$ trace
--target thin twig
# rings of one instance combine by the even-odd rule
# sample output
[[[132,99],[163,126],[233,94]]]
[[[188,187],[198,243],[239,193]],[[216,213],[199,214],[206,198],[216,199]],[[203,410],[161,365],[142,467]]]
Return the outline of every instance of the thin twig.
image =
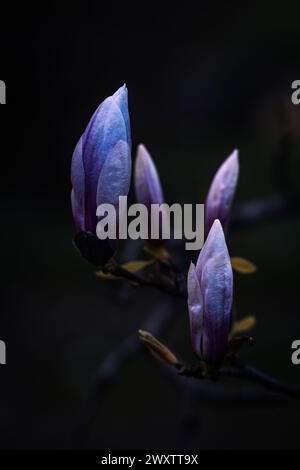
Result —
[[[162,292],[166,293],[175,297],[180,297],[186,300],[187,296],[186,288],[184,289],[170,281],[168,283],[161,279],[154,277],[144,277],[136,273],[133,273],[125,269],[112,259],[105,267],[103,270],[104,273],[108,273],[120,277],[140,286],[145,286],[154,288]]]
[[[200,364],[198,367],[190,367],[186,365],[181,365],[177,366],[180,375],[197,379],[202,381],[207,379],[209,380],[216,381],[221,377],[234,377],[248,380],[257,383],[261,385],[270,391],[280,393],[287,396],[295,398],[300,398],[300,387],[298,386],[287,384],[251,366],[243,365],[224,367],[217,369],[211,372],[205,368],[207,367]]]
[[[295,398],[300,398],[300,387],[298,386],[287,384],[267,374],[262,372],[254,367],[245,365],[240,367],[232,367],[224,368],[219,370],[219,375],[226,376],[230,376],[249,380],[258,383],[267,389],[276,392]]]
[[[224,405],[233,403],[237,404],[241,403],[255,403],[259,402],[263,403],[272,401],[276,402],[284,400],[286,398],[278,391],[264,390],[256,385],[233,388],[217,381],[203,380],[193,380],[180,374],[174,369],[168,366],[163,365],[166,374],[174,381],[185,390],[189,388],[197,397],[196,401],[200,402],[204,401],[210,403]]]

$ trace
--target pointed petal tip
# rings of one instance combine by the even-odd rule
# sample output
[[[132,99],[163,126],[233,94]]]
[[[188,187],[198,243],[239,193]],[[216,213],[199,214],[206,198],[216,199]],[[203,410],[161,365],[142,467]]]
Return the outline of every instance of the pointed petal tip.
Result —
[[[145,145],[143,143],[139,143],[137,149],[137,154],[139,154],[141,152],[146,150]]]
[[[215,219],[208,234],[207,239],[208,241],[208,239],[214,243],[219,244],[217,243],[221,241],[223,245],[225,242],[225,237],[223,227],[219,219]]]
[[[215,219],[210,231],[209,234],[212,234],[212,236],[215,240],[220,239],[218,240],[222,240],[222,242],[226,244],[225,240],[225,236],[222,224],[220,220],[219,219]]]
[[[216,218],[213,223],[213,227],[214,225],[222,228],[220,220],[217,218]]]
[[[227,159],[227,162],[229,162],[233,165],[236,165],[238,170],[239,164],[239,151],[238,149],[234,149]]]
[[[162,204],[164,201],[164,197],[160,181],[158,172],[154,162],[151,156],[146,148],[143,144],[139,144],[135,161],[135,184],[137,201],[146,205],[149,204]]]
[[[141,143],[138,145],[137,152],[137,157],[135,157],[139,160],[145,161],[146,160],[152,160],[150,155],[147,149],[143,143]]]
[[[210,258],[218,253],[223,252],[228,252],[224,233],[222,225],[219,219],[215,219],[207,235],[206,241],[201,250],[198,259],[196,267],[197,274],[200,280],[205,265]]]
[[[120,86],[112,96],[114,99],[119,98],[127,98],[128,94],[128,90],[125,82],[121,87]]]
[[[126,93],[126,94],[128,93],[128,89],[126,83],[125,83],[119,88],[120,92]]]
[[[224,233],[222,225],[219,219],[215,219],[213,223],[209,232],[210,233],[214,233],[212,232],[218,233],[222,233],[224,236]]]
[[[188,273],[191,273],[194,269],[195,271],[195,265],[191,260],[189,267]]]

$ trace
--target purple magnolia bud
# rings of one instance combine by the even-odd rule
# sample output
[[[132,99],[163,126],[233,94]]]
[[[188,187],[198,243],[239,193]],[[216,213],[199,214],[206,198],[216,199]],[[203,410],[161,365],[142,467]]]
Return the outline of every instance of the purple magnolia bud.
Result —
[[[215,175],[210,187],[205,204],[205,237],[209,232],[211,227],[215,219],[219,219],[222,225],[224,230],[226,230],[233,198],[234,196],[238,179],[239,171],[238,151],[234,150],[233,152],[225,161],[221,166]]]
[[[215,220],[205,243],[200,253],[196,268],[192,262],[189,270],[187,287],[188,293],[188,307],[189,311],[192,345],[194,351],[202,360],[213,363],[217,363],[222,360],[226,352],[231,325],[233,289],[233,277],[229,254],[226,245],[222,227],[219,220]]]
[[[163,223],[166,228],[166,220],[164,216],[164,210],[158,213],[157,219],[152,220],[151,215],[151,204],[164,204],[164,197],[158,173],[154,163],[150,155],[144,145],[140,144],[138,147],[134,173],[135,189],[137,202],[146,206],[148,210],[149,238],[148,240],[151,245],[161,245],[163,242]],[[156,238],[151,238],[152,232],[156,234]]]
[[[138,203],[141,203],[147,206],[147,208],[150,208],[151,204],[161,204],[164,202],[164,198],[158,173],[156,168],[150,155],[144,145],[140,144],[138,147],[137,155],[135,163],[135,170],[134,174],[136,198]]]
[[[96,215],[97,205],[108,202],[118,208],[119,196],[127,196],[129,190],[131,175],[131,142],[127,95],[127,89],[125,85],[113,95],[104,100],[97,109],[90,120],[73,153],[71,169],[72,190],[71,194],[72,210],[77,233],[74,241],[82,254],[91,261],[96,260],[97,265],[102,256],[98,256],[105,244],[95,237],[98,219]]]
[[[118,200],[118,196],[127,196],[129,188],[131,175],[131,149],[130,126],[127,99],[127,89],[125,85],[113,95],[104,100],[96,110],[78,143],[73,153],[71,170],[72,190],[71,196],[73,215],[77,231],[83,231],[95,234],[97,224],[96,209],[99,204]]]

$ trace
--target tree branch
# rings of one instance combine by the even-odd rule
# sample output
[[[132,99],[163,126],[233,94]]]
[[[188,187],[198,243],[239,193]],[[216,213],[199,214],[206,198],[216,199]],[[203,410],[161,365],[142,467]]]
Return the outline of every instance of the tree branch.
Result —
[[[224,368],[219,370],[219,375],[224,376],[228,376],[240,378],[249,380],[257,383],[269,390],[283,394],[293,398],[300,398],[300,387],[298,386],[287,384],[267,374],[266,374],[251,366],[246,365],[239,367],[232,367]]]
[[[145,286],[154,288],[162,292],[166,293],[175,297],[180,297],[187,300],[187,293],[185,288],[177,283],[173,283],[168,277],[168,283],[167,281],[157,277],[144,277],[136,273],[133,273],[125,269],[120,265],[113,259],[108,263],[103,270],[104,273],[108,273],[120,277],[140,286]]]
[[[212,372],[209,371],[205,365],[201,365],[197,367],[191,367],[184,365],[177,367],[180,375],[197,379],[217,381],[221,377],[234,377],[251,381],[259,384],[270,391],[294,398],[300,398],[300,387],[298,386],[288,384],[260,371],[252,366],[243,365],[224,367],[216,369]]]

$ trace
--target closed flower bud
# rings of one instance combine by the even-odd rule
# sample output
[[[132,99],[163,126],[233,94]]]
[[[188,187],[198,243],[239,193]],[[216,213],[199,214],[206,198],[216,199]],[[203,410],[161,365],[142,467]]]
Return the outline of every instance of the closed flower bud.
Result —
[[[164,198],[158,173],[153,161],[150,155],[146,149],[144,145],[140,144],[138,147],[137,155],[135,163],[135,170],[134,175],[135,189],[137,202],[146,205],[149,209],[151,206],[151,204],[161,204],[164,202]]]
[[[162,227],[164,222],[166,228],[166,219],[164,216],[164,205],[158,215],[157,219],[151,217],[151,205],[155,204],[160,205],[164,203],[164,197],[158,173],[154,163],[150,155],[144,145],[140,144],[138,147],[137,155],[135,163],[134,178],[136,198],[137,202],[146,206],[148,210],[149,236],[149,243],[153,245],[160,245],[162,242]],[[156,240],[149,234],[154,233],[158,234]]]
[[[205,243],[201,251],[198,260],[196,267],[192,262],[189,270],[187,287],[188,293],[188,307],[189,311],[192,345],[194,352],[203,360],[210,363],[217,363],[221,361],[226,353],[228,345],[228,339],[231,326],[233,287],[233,277],[231,265],[222,227],[219,220],[215,220]]]
[[[238,151],[234,150],[232,154],[228,157],[218,170],[211,184],[207,197],[205,205],[205,237],[209,232],[211,227],[215,219],[219,219],[222,225],[224,230],[226,230],[233,198],[234,196],[238,179],[239,171]]]
[[[73,215],[77,233],[87,232],[92,240],[96,237],[96,230],[98,219],[96,215],[97,207],[103,203],[113,204],[117,209],[119,196],[127,196],[129,190],[131,175],[131,149],[130,126],[127,98],[127,89],[125,85],[113,95],[103,101],[93,115],[78,143],[73,153],[71,171],[72,190],[71,197]],[[97,240],[93,240],[93,247],[99,247],[105,244]],[[86,240],[87,236],[80,236],[80,240]],[[81,252],[87,251],[78,246]]]

